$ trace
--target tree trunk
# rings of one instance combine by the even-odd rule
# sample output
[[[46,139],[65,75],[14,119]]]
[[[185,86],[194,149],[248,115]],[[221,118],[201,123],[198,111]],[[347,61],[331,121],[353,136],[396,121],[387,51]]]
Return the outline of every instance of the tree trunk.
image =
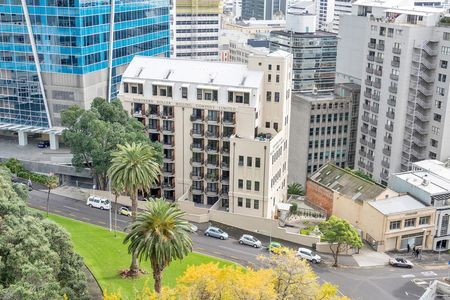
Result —
[[[51,189],[49,187],[47,197],[47,218],[49,214],[49,198]]]
[[[336,250],[336,252],[334,254],[334,263],[333,267],[338,267],[338,262],[339,250],[340,246],[338,243]]]
[[[118,198],[118,194],[115,194],[115,207],[114,224],[114,234],[116,238],[117,235],[117,216],[118,212],[117,205]]]
[[[132,253],[132,262],[130,268],[130,272],[132,276],[137,276],[139,273],[139,265],[136,254],[134,253]],[[133,224],[136,220],[137,212],[137,192],[133,192],[130,196],[132,204],[132,222]]]
[[[163,267],[158,265],[157,261],[156,263],[152,263],[153,274],[154,282],[154,289],[156,293],[160,294],[161,292],[162,281],[162,277]]]

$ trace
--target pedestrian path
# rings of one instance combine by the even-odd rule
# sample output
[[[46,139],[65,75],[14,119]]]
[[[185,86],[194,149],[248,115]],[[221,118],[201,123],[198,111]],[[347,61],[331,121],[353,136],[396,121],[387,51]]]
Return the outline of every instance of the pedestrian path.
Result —
[[[367,267],[382,266],[388,264],[390,257],[390,256],[384,253],[378,252],[370,248],[366,245],[362,245],[364,246],[360,249],[359,253],[353,255],[353,257],[357,263],[359,267]]]

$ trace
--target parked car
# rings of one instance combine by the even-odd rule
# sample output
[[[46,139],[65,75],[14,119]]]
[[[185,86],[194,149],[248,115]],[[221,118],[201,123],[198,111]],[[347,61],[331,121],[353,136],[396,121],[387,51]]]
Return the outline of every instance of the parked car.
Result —
[[[48,141],[42,141],[38,143],[37,147],[40,148],[46,148],[50,147],[50,142]]]
[[[207,236],[209,236],[221,239],[222,240],[228,239],[228,234],[219,228],[210,226],[211,227],[208,227],[204,234]]]
[[[311,250],[306,248],[298,248],[298,250],[296,254],[299,257],[307,260],[311,262],[316,264],[321,262],[321,257]]]
[[[287,248],[282,245],[281,243],[277,242],[270,242],[270,243],[267,249],[268,249],[269,252],[276,254],[285,254],[287,252]]]
[[[194,233],[198,231],[198,227],[195,225],[191,223],[188,223],[188,224],[190,227],[190,232]]]
[[[251,246],[255,248],[260,248],[262,244],[261,245],[261,241],[260,241],[251,235],[246,234],[242,235],[238,242],[243,245],[247,245]]]
[[[131,216],[132,216],[132,212],[131,211],[128,207],[124,206],[123,206],[118,210],[120,211],[118,211],[120,215]]]
[[[395,267],[413,268],[413,266],[414,266],[412,262],[406,259],[402,258],[392,258],[389,260],[389,264]]]
[[[107,210],[111,209],[111,202],[107,199],[103,199],[99,197],[94,196],[90,196],[87,200],[86,206],[87,205],[92,208],[92,207],[99,208],[102,210]]]

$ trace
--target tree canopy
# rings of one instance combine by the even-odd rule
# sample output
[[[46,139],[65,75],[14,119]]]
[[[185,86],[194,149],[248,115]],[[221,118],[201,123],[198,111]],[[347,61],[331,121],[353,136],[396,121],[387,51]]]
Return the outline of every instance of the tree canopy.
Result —
[[[86,278],[83,272],[83,263],[81,257],[74,252],[68,233],[53,222],[43,218],[40,214],[29,211],[22,196],[18,196],[11,182],[11,174],[6,168],[0,167],[0,299],[62,299],[65,295],[70,299],[88,299]]]
[[[345,220],[332,215],[328,220],[323,222],[319,224],[319,228],[322,234],[322,240],[329,243],[331,252],[332,252],[334,259],[334,266],[338,266],[338,259],[339,253],[343,251],[343,247],[360,248],[362,247],[362,241],[357,230],[349,223]]]
[[[299,183],[294,183],[296,182],[288,184],[288,194],[293,195],[305,196],[305,192],[303,186]]]
[[[73,155],[72,163],[79,169],[84,168],[90,168],[93,176],[95,177],[100,189],[105,189],[107,184],[107,177],[106,173],[111,164],[111,153],[117,149],[117,145],[134,142],[150,144],[151,146],[156,148],[158,155],[158,161],[162,163],[162,148],[160,144],[151,142],[145,132],[143,125],[125,111],[118,100],[108,102],[102,98],[95,98],[93,101],[89,110],[85,110],[77,106],[73,106],[61,112],[62,125],[68,127],[63,133],[63,138],[65,142],[70,148]]]

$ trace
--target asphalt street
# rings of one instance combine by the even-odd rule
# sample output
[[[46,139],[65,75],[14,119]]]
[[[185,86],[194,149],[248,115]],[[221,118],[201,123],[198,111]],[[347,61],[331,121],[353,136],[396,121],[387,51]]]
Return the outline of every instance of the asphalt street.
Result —
[[[320,280],[337,284],[341,293],[354,299],[382,300],[399,299],[418,299],[432,279],[446,277],[448,273],[447,266],[416,266],[412,269],[400,269],[387,266],[367,268],[348,268],[344,267],[338,268],[329,267],[331,262],[325,258],[325,263],[318,265],[312,265]],[[267,249],[255,249],[251,247],[240,245],[236,239],[231,238],[224,241],[202,235],[205,225],[199,227],[199,232],[192,235],[194,246],[194,251],[234,261],[240,264],[257,266],[259,265],[257,257],[261,255],[267,255]],[[50,195],[49,209],[51,213],[109,228],[109,211],[104,211],[86,206],[85,202],[57,195]],[[42,210],[46,210],[47,193],[44,191],[34,190],[30,193],[29,206]],[[126,230],[126,226],[130,224],[130,217],[118,215],[117,220],[118,230]],[[114,220],[114,214],[111,219]]]

